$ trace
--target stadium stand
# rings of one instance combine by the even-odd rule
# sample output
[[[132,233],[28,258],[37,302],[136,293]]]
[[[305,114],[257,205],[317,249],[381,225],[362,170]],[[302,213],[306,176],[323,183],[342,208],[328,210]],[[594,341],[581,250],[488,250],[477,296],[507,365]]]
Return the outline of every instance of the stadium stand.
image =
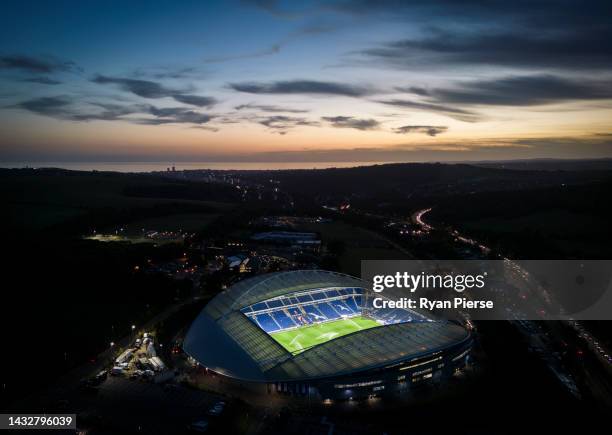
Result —
[[[309,325],[358,316],[363,314],[362,304],[364,300],[364,288],[328,288],[324,289],[315,289],[304,292],[285,295],[259,302],[241,309],[242,313],[266,332],[271,333],[287,330]],[[428,321],[427,318],[415,312],[403,309],[369,309],[368,316],[383,325],[387,325],[399,323]]]

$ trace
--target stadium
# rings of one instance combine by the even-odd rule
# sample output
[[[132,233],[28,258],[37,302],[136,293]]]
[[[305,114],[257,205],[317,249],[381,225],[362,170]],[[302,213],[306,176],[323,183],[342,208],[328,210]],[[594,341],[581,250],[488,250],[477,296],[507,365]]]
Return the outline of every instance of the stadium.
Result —
[[[350,399],[409,389],[417,384],[440,381],[451,376],[466,364],[472,344],[472,337],[467,330],[455,323],[435,320],[414,311],[403,309],[376,309],[371,306],[370,291],[362,280],[339,273],[317,270],[302,270],[263,275],[241,281],[216,296],[203,310],[190,327],[183,344],[185,352],[203,367],[238,383],[256,385],[268,392],[315,396],[325,399]]]

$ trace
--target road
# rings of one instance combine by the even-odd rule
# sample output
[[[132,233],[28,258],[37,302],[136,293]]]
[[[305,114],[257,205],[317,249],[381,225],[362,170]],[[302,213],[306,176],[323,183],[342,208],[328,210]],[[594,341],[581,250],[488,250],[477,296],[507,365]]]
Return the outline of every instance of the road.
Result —
[[[428,209],[423,209],[418,211],[412,215],[412,221],[421,227],[421,228],[424,232],[428,232],[432,230],[433,230],[433,226],[432,226],[428,224],[423,220],[423,216],[428,213],[433,209],[431,208],[426,208]]]
[[[584,365],[582,370],[585,381],[592,392],[598,392],[597,397],[605,403],[612,403],[610,380],[610,374],[612,370],[612,358],[609,350],[604,345],[585,329],[579,321],[562,321],[561,323],[571,328],[575,334],[575,338],[583,341],[590,352],[602,364],[599,369],[594,363],[588,366]],[[506,264],[507,275],[515,280],[516,287],[527,290],[526,294],[532,297],[530,303],[551,307],[553,313],[558,311],[558,304],[550,293],[539,284],[532,275],[515,261],[500,255],[500,257]],[[477,247],[484,253],[490,253],[491,249],[479,241],[463,235],[456,230],[449,230],[449,234],[454,240]],[[433,209],[427,208],[418,211],[412,215],[413,221],[419,225],[424,230],[430,231],[435,228],[424,220],[424,216]],[[549,327],[549,332],[554,332],[554,337],[557,342],[564,342],[564,337],[555,330],[551,331]],[[545,318],[544,308],[536,310]]]

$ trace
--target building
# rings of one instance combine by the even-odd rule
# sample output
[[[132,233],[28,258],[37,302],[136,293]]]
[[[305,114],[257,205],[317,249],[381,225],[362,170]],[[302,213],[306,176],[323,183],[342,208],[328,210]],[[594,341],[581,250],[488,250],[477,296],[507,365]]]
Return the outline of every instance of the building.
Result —
[[[439,381],[451,376],[467,363],[472,344],[471,334],[464,328],[451,322],[434,320],[420,313],[399,309],[378,310],[367,306],[369,291],[363,281],[347,275],[318,270],[270,273],[241,281],[218,295],[203,310],[193,323],[184,341],[184,350],[202,366],[237,382],[264,386],[267,392],[314,396],[324,399],[349,399],[411,388],[416,384]]]

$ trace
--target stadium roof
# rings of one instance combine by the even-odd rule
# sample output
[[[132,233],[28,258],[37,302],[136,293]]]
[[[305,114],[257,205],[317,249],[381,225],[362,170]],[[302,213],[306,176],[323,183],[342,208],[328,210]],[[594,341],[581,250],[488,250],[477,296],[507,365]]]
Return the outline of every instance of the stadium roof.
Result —
[[[271,298],[304,290],[335,287],[366,287],[364,282],[348,275],[318,270],[304,270],[261,275],[238,283],[221,293],[208,304],[193,323],[184,341],[184,350],[203,365],[221,374],[249,381],[266,382],[327,378],[389,365],[444,349],[469,338],[468,332],[459,326],[446,322],[416,322],[387,325],[364,330],[331,340],[295,355],[290,353],[240,311],[243,307]]]

